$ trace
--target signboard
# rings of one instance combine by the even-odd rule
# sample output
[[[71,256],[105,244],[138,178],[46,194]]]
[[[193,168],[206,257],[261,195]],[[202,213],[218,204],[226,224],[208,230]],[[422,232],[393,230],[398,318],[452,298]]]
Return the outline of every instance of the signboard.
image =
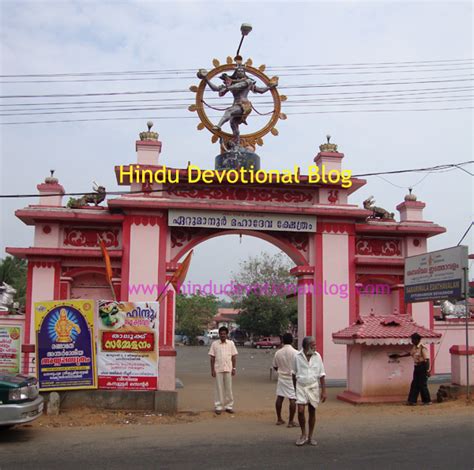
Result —
[[[0,326],[0,372],[6,372],[14,374],[20,373],[21,347],[22,330],[21,326]]]
[[[285,214],[267,214],[251,213],[229,212],[219,212],[199,210],[178,210],[170,209],[168,212],[168,226],[175,226],[198,227],[228,229],[232,230],[245,228],[251,230],[291,231],[304,232],[316,232],[316,216]]]
[[[130,302],[98,301],[98,379],[99,389],[145,390],[156,390],[158,373],[158,314],[159,304],[155,302]]]
[[[35,307],[36,354],[37,373],[40,390],[65,390],[97,388],[94,341],[94,325],[95,305],[93,300],[71,300],[66,301],[36,302]]]
[[[468,250],[467,246],[458,246],[451,248],[427,253],[411,257],[406,258],[405,263],[405,302],[409,303],[414,302],[420,302],[432,300],[455,299],[459,299],[463,298],[464,292],[464,273],[463,268],[468,268]]]

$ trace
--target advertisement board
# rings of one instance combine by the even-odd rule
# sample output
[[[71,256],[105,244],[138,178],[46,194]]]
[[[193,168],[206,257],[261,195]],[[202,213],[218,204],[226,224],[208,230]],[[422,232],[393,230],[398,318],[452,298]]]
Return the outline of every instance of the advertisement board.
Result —
[[[22,326],[0,325],[0,372],[5,372],[15,374],[20,373],[21,355],[21,350]]]
[[[68,301],[59,301],[39,302],[35,303],[36,359],[37,374],[40,390],[61,390],[90,389],[97,388],[94,340],[94,329],[95,303],[91,300],[72,300]]]
[[[464,297],[464,271],[468,266],[468,250],[467,246],[458,246],[451,248],[427,253],[406,258],[405,263],[405,303],[435,300],[454,299],[458,300]]]
[[[159,304],[155,302],[121,302],[105,300],[98,302],[98,385],[102,389],[143,390],[156,390],[158,383],[158,314]]]

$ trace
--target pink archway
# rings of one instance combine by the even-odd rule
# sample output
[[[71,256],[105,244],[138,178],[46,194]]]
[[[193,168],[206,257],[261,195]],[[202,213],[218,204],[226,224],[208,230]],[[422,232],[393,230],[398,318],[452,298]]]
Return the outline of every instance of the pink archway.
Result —
[[[222,230],[211,234],[198,235],[193,238],[174,255],[171,262],[177,262],[188,252],[195,247],[211,239],[227,235],[245,235],[250,236],[264,240],[275,246],[285,253],[297,266],[307,265],[308,261],[304,255],[298,250],[294,244],[265,232],[250,230]]]

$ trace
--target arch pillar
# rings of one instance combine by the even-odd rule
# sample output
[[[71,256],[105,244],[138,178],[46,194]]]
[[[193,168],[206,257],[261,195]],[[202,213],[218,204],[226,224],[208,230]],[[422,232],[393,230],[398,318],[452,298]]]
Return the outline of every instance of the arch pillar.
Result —
[[[314,266],[296,266],[289,272],[297,278],[297,297],[298,319],[298,347],[301,347],[302,339],[306,336],[314,336],[315,319],[314,304],[314,274],[315,270]]]
[[[334,344],[332,338],[333,333],[348,326],[356,314],[355,264],[354,251],[355,231],[354,224],[328,221],[318,221],[317,232],[315,236],[315,248],[317,264],[315,276],[316,292],[315,307],[316,325],[316,337],[317,349],[323,357],[326,370],[328,377],[335,379],[345,378],[347,373],[346,366],[346,349]]]
[[[127,215],[124,221],[123,230],[124,250],[122,262],[121,300],[126,301],[156,301],[159,294],[166,284],[166,269],[168,226],[164,213],[153,212],[153,215]],[[172,298],[165,294],[160,301],[159,310],[159,350],[158,373],[158,390],[175,391],[175,359],[176,354],[173,343],[174,337],[174,303]]]

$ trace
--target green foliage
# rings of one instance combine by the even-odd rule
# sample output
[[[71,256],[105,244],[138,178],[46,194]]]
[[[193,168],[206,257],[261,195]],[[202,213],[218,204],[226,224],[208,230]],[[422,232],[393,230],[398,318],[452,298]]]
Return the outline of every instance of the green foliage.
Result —
[[[241,311],[238,322],[241,329],[258,336],[277,336],[287,331],[290,323],[297,322],[297,310],[296,303],[293,299],[288,301],[277,296],[269,296],[250,294],[244,297],[239,304]]]
[[[176,298],[176,331],[188,336],[192,341],[205,330],[212,319],[217,314],[218,304],[218,299],[213,295],[204,295],[198,294],[188,295],[178,294]]]
[[[4,282],[10,285],[17,290],[14,300],[20,303],[20,306],[24,308],[26,301],[27,268],[27,264],[26,260],[21,259],[9,256],[0,261],[0,285]]]
[[[244,330],[251,334],[259,336],[279,335],[287,331],[290,326],[297,327],[297,308],[296,299],[292,298],[288,299],[287,295],[292,291],[291,286],[295,287],[296,279],[288,273],[293,265],[283,253],[272,255],[264,252],[260,256],[252,257],[240,264],[240,270],[237,274],[233,274],[233,283],[243,287],[233,297],[234,305],[241,310],[238,321],[240,329]]]
[[[273,255],[264,252],[259,256],[251,257],[240,264],[240,269],[238,273],[232,273],[232,282],[243,287],[241,296],[239,291],[233,298],[234,302],[240,300],[252,286],[260,287],[260,293],[285,297],[288,292],[284,290],[286,286],[295,284],[295,279],[289,272],[293,265],[285,255],[281,253]]]
[[[231,301],[227,301],[222,299],[218,299],[218,307],[221,308],[233,308],[233,302]]]

